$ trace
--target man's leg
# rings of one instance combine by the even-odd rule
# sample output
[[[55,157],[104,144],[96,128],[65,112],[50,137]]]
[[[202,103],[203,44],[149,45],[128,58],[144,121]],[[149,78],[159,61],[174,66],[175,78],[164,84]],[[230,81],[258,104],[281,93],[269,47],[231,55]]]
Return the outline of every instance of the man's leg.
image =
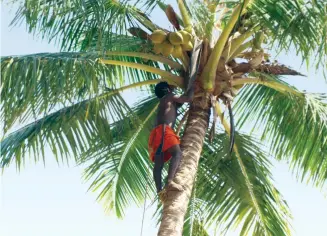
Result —
[[[160,152],[161,153],[156,153],[156,155],[154,157],[154,164],[153,175],[157,190],[158,194],[162,189],[162,171],[164,164],[164,153]]]
[[[174,146],[170,148],[167,150],[172,156],[171,160],[170,161],[168,175],[168,184],[172,181],[175,176],[176,173],[181,161],[182,156],[182,152],[179,145],[174,145]]]

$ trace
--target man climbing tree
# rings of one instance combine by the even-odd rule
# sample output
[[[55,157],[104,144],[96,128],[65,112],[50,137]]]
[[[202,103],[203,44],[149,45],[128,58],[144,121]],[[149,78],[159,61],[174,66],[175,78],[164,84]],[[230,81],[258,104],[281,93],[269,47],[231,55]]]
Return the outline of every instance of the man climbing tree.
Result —
[[[70,158],[78,163],[89,164],[84,176],[92,182],[90,189],[99,192],[99,198],[107,209],[122,218],[129,204],[141,205],[148,195],[156,194],[155,187],[148,184],[148,132],[153,126],[158,105],[157,128],[152,132],[155,137],[152,156],[155,163],[157,191],[161,190],[160,175],[165,155],[172,155],[169,180],[177,186],[182,186],[182,191],[165,188],[163,205],[158,235],[162,236],[201,235],[212,224],[225,232],[240,226],[241,235],[291,235],[290,214],[281,194],[274,185],[270,170],[270,159],[289,161],[292,171],[301,179],[322,187],[327,183],[327,107],[324,96],[300,91],[281,77],[300,73],[284,65],[270,62],[276,52],[296,52],[309,67],[312,55],[316,65],[325,68],[327,59],[326,26],[327,5],[325,0],[306,1],[276,0],[187,1],[183,0],[171,1],[175,8],[164,1],[132,1],[104,0],[92,1],[84,0],[60,1],[60,7],[57,0],[38,1],[24,0],[15,14],[13,26],[25,21],[30,32],[62,45],[59,53],[42,53],[1,57],[1,119],[5,136],[1,140],[0,168],[6,167],[15,162],[19,170],[32,154],[34,160],[46,160],[44,149],[48,146],[58,161]],[[191,97],[189,88],[194,84],[194,96],[189,108],[182,111],[180,115],[186,117],[181,144],[172,130],[179,98],[166,86],[160,102],[150,94],[139,102],[129,106],[123,95],[124,91],[137,88],[141,91],[164,80],[186,92],[186,97]],[[171,25],[162,24],[151,9],[162,9]],[[234,133],[232,113],[239,132]],[[226,115],[227,107],[231,118],[229,123]],[[156,162],[157,153],[164,155]],[[191,73],[198,66],[198,73]],[[168,141],[169,133],[174,141]],[[195,57],[196,48],[200,56]],[[15,130],[18,123],[21,128]]]
[[[166,82],[161,82],[156,85],[155,90],[155,94],[160,100],[158,112],[157,114],[155,127],[152,131],[149,138],[149,148],[150,158],[154,163],[153,175],[157,190],[157,191],[162,202],[164,202],[164,191],[161,192],[162,188],[162,170],[165,162],[169,161],[172,157],[169,167],[167,188],[181,191],[184,189],[180,185],[175,183],[172,181],[179,166],[182,156],[182,152],[179,145],[180,143],[179,137],[174,133],[173,128],[175,124],[177,116],[177,109],[184,103],[188,103],[192,102],[194,94],[194,81],[197,74],[200,61],[199,62],[202,46],[202,41],[196,39],[191,55],[191,59],[188,70],[188,74],[186,80],[187,86],[187,90],[184,95],[180,96],[173,94],[173,88]]]
[[[158,194],[162,189],[162,170],[165,162],[169,161],[171,159],[169,167],[167,187],[171,187],[177,189],[182,188],[171,181],[174,177],[181,160],[182,154],[179,144],[180,144],[179,138],[175,133],[173,129],[177,118],[177,109],[184,103],[191,102],[193,98],[194,92],[193,87],[190,88],[185,95],[180,96],[173,94],[173,89],[169,86],[167,82],[159,82],[155,88],[155,94],[160,100],[156,121],[155,127],[152,131],[149,138],[149,148],[150,158],[154,163],[153,175]]]

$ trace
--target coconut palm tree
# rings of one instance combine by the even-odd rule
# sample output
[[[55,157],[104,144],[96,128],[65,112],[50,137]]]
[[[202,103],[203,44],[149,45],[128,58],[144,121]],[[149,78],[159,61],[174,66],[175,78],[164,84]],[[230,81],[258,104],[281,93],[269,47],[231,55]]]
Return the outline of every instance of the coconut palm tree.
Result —
[[[146,197],[155,195],[147,149],[148,136],[154,121],[158,101],[153,94],[153,85],[163,80],[177,87],[181,92],[194,84],[196,94],[190,106],[182,106],[176,128],[182,137],[183,158],[174,181],[184,187],[182,191],[167,190],[164,205],[159,204],[157,214],[160,224],[158,235],[207,235],[206,228],[213,224],[226,231],[235,226],[241,226],[241,235],[290,235],[290,212],[282,196],[274,186],[271,174],[271,158],[286,160],[301,181],[311,181],[318,187],[326,186],[327,170],[327,106],[322,95],[301,92],[283,80],[283,76],[301,74],[288,67],[269,60],[271,51],[294,51],[309,65],[325,66],[327,57],[327,6],[324,0],[277,0],[187,1],[179,0],[171,5],[162,1],[147,0],[131,2],[112,0],[46,0],[42,1],[24,0],[12,24],[26,22],[29,32],[60,44],[61,52],[1,57],[1,117],[4,123],[4,136],[1,142],[1,166],[5,167],[15,162],[20,169],[28,155],[33,156],[36,161],[45,160],[45,146],[49,147],[59,162],[74,158],[77,163],[86,164],[85,178],[91,181],[90,189],[97,191],[107,210],[114,211],[118,217],[122,217],[126,208],[132,203],[140,205]],[[122,93],[129,89],[142,91],[141,99],[133,105],[127,103]],[[161,10],[168,18],[163,27],[150,19],[152,10]],[[189,69],[198,59],[199,67],[194,81],[189,74]],[[17,123],[26,125],[15,129]],[[252,130],[260,130],[255,137]]]

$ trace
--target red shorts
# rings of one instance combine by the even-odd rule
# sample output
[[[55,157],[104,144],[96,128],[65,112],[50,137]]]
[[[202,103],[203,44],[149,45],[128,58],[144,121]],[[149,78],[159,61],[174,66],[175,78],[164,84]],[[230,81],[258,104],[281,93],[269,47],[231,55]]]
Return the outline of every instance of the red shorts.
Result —
[[[164,162],[170,161],[171,155],[167,150],[172,147],[180,144],[180,140],[173,130],[170,126],[166,125],[164,139],[164,144],[162,150],[163,153],[164,151]],[[157,126],[151,131],[148,144],[149,149],[150,159],[153,163],[154,161],[154,157],[156,152],[160,145],[162,140],[163,124]]]

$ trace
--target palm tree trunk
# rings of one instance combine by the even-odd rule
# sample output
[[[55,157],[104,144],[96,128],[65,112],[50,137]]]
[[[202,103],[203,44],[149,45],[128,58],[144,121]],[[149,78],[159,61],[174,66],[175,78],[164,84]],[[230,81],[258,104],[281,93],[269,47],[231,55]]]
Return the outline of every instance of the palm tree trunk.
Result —
[[[204,108],[200,103],[202,102],[195,100],[191,106],[191,107],[186,127],[182,140],[181,147],[183,154],[182,160],[173,182],[177,183],[183,187],[183,191],[175,191],[168,188],[167,191],[167,197],[164,204],[163,211],[163,215],[158,234],[160,236],[182,236],[184,218],[191,194],[194,182],[205,136],[208,128],[210,110],[209,108],[209,104],[206,103]]]

